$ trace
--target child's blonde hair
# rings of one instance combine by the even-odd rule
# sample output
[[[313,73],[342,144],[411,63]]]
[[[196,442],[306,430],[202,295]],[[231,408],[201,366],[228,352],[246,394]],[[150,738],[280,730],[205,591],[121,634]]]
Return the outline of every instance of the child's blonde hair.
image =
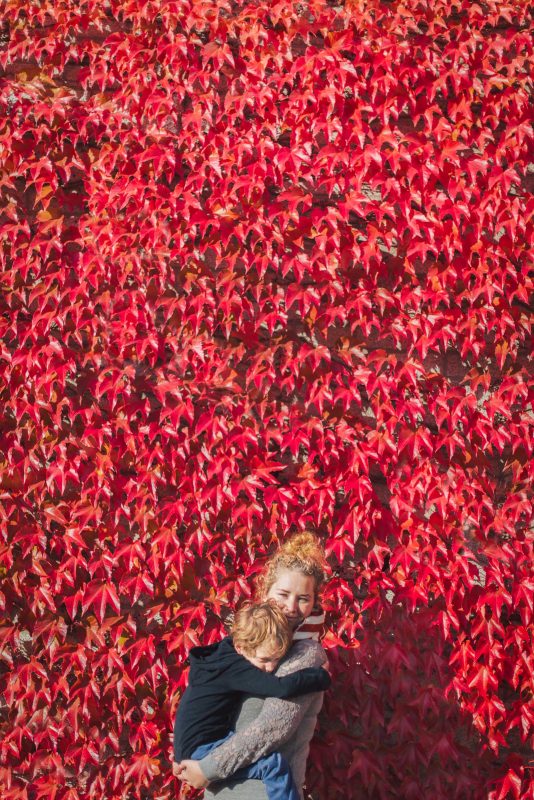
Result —
[[[236,612],[231,631],[234,647],[249,655],[254,655],[258,647],[265,645],[272,647],[272,658],[281,658],[287,651],[291,645],[292,635],[288,622],[284,614],[273,601],[266,601],[255,603],[248,603]]]
[[[268,560],[257,581],[257,596],[264,599],[277,579],[279,572],[283,569],[294,570],[313,578],[315,591],[315,601],[326,578],[326,559],[324,549],[319,539],[308,531],[296,534],[283,543],[273,556]]]

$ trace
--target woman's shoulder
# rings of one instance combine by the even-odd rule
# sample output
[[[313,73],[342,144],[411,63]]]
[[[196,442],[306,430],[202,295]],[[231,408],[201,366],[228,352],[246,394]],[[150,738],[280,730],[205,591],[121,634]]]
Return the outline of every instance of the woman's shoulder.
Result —
[[[277,674],[283,674],[307,667],[316,667],[321,666],[328,660],[324,649],[318,641],[311,639],[299,639],[293,643],[288,653],[280,665]]]

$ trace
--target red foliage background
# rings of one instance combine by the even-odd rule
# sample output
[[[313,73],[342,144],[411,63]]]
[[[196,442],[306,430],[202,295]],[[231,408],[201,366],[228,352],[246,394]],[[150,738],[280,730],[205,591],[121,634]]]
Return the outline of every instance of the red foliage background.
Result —
[[[533,581],[528,484],[532,429],[528,414],[529,176],[528,66],[533,57],[527,5],[519,0],[388,0],[233,2],[225,0],[3,0],[0,96],[2,275],[0,457],[1,514],[0,783],[3,799],[174,798],[179,788],[170,774],[172,716],[183,684],[182,665],[190,644],[220,636],[225,606],[248,593],[261,560],[289,531],[311,526],[327,544],[333,574],[325,595],[335,676],[310,761],[308,788],[313,798],[531,798]]]

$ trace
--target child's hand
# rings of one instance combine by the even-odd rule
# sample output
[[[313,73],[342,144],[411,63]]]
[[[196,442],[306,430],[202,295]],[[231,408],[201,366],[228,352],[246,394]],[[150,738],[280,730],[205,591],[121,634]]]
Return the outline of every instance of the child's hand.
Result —
[[[185,759],[176,766],[181,772],[177,775],[182,781],[184,781],[195,788],[205,788],[208,784],[210,782],[206,779],[199,766],[199,762],[193,760]],[[174,770],[174,765],[173,767],[173,771],[175,775],[177,774]]]
[[[184,768],[181,764],[177,762],[173,762],[173,768],[172,766],[173,775],[178,778],[181,779]]]

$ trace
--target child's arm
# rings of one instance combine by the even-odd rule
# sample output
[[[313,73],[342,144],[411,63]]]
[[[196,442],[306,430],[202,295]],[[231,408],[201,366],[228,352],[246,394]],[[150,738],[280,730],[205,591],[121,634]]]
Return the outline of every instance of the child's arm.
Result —
[[[264,672],[252,664],[245,657],[241,657],[225,677],[228,690],[241,692],[260,697],[271,697],[284,699],[326,690],[331,684],[331,679],[329,673],[321,667],[306,667],[285,676],[279,677],[272,673]]]

